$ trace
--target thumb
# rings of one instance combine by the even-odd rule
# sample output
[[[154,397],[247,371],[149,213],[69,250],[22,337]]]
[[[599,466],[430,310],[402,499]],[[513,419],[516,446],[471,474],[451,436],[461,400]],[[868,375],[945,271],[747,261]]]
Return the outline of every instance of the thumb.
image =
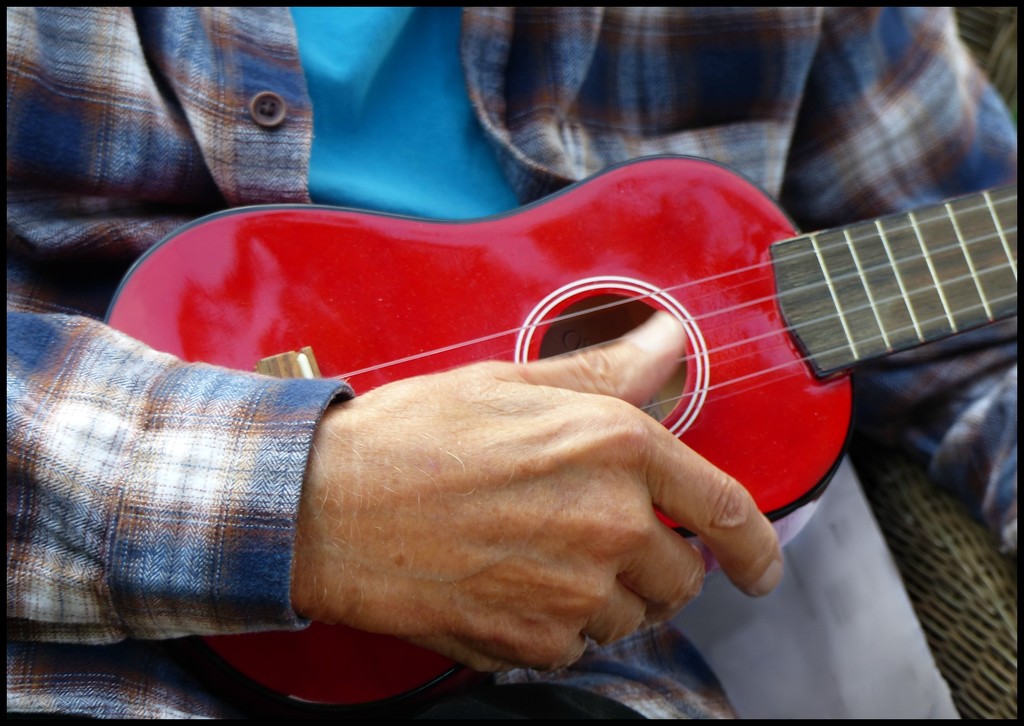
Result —
[[[639,407],[651,399],[679,367],[685,352],[685,332],[681,324],[667,312],[658,311],[641,325],[620,338],[605,344],[588,348],[569,355],[533,362],[521,367],[519,372],[525,382],[582,392],[614,396]]]

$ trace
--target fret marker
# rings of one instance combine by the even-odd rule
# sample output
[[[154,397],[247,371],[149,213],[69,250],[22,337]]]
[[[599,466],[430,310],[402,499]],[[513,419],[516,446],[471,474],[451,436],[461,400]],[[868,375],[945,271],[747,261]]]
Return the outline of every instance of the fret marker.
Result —
[[[819,265],[825,278],[826,283],[829,290],[841,324],[849,346],[855,360],[859,360],[860,356],[858,352],[848,325],[831,277],[828,272],[815,234],[807,235],[811,241]]]

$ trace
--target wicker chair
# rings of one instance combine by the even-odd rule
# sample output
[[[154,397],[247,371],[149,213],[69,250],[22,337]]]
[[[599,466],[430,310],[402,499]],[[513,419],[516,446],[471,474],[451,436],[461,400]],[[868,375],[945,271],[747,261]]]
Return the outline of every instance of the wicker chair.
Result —
[[[1017,7],[998,8],[983,7],[979,8],[957,8],[956,13],[961,37],[976,56],[992,82],[1006,100],[1011,110],[1016,114],[1017,106]]]
[[[970,516],[964,505],[929,481],[922,468],[902,453],[883,449],[859,440],[851,448],[851,458],[857,470],[867,498],[895,560],[940,672],[948,683],[954,703],[963,718],[1017,718],[1017,559],[998,553],[994,536]]]
[[[1017,718],[1017,558],[998,553],[994,535],[972,518],[963,504],[929,482],[922,468],[903,454],[857,440],[850,455],[862,481],[867,497],[894,557],[937,664],[949,687],[956,707],[964,718]],[[1017,8],[956,8],[960,34],[1017,116]]]

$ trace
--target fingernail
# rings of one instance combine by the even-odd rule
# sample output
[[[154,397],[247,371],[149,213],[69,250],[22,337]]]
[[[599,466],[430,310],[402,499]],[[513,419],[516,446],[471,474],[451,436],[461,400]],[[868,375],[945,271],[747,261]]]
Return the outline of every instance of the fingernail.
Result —
[[[626,339],[642,351],[655,353],[677,348],[682,334],[682,327],[672,315],[663,311],[658,311],[641,325],[627,334]]]
[[[781,580],[783,573],[783,564],[781,558],[776,558],[768,567],[762,576],[749,588],[745,591],[750,595],[756,597],[760,597],[766,595],[775,589]]]

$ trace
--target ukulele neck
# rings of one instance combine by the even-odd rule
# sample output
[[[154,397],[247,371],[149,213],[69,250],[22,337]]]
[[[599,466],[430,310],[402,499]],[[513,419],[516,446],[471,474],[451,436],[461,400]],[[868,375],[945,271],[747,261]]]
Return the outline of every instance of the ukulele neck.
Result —
[[[910,212],[809,234],[776,243],[771,249],[780,305],[783,316],[819,376],[827,375],[862,362],[911,348],[1016,314],[1017,306],[1017,193],[1015,184]]]

